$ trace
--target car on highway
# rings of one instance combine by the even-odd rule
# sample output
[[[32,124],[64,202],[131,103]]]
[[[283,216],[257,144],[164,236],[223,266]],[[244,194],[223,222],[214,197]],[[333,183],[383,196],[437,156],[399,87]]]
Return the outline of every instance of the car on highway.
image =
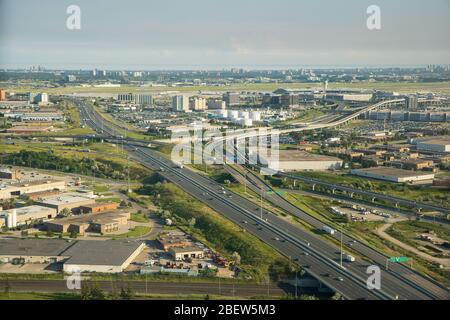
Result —
[[[277,241],[281,240],[277,237],[272,238]]]
[[[339,277],[336,278],[337,281],[343,282],[344,280],[344,278],[343,278],[339,276]]]

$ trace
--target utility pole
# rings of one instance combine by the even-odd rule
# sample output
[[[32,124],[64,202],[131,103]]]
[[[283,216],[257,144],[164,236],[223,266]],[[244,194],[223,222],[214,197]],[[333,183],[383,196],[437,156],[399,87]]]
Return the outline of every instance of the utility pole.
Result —
[[[342,269],[343,266],[343,227],[341,224],[340,240],[340,265]]]
[[[261,187],[261,191],[260,206],[260,217],[262,221],[263,217],[262,219],[263,207],[263,190]]]

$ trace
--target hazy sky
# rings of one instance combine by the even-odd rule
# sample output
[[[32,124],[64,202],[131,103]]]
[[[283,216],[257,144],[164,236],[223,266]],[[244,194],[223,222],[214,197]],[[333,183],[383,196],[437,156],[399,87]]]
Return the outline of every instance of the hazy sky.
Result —
[[[450,64],[450,0],[266,0],[129,0],[125,1],[107,0],[0,0],[0,67],[26,67],[37,64],[51,68],[152,69],[250,67],[258,68],[314,66],[323,65],[356,66]],[[366,26],[366,9],[371,3],[381,7],[381,30],[369,31]],[[81,9],[81,30],[70,30],[66,28],[66,7],[76,3]]]

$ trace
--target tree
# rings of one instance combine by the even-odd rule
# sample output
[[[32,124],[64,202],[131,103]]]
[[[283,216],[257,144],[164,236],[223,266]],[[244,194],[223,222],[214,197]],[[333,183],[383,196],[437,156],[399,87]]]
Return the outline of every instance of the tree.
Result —
[[[59,214],[65,217],[68,217],[72,215],[72,211],[68,208],[63,208],[65,209],[61,210]]]
[[[232,257],[236,265],[239,265],[241,262],[241,257],[239,253],[235,251],[234,253],[233,251]]]
[[[134,295],[134,294],[131,289],[129,285],[127,288],[128,289],[121,288],[120,297],[123,300],[131,300]]]
[[[331,300],[343,300],[343,298],[341,294],[337,292],[331,297]]]
[[[90,298],[90,287],[88,283],[84,282],[82,282],[81,291],[81,300],[89,300]]]
[[[189,226],[194,227],[196,223],[196,220],[193,216],[193,218],[189,219]]]
[[[90,300],[105,300],[105,295],[103,291],[95,285],[91,288],[90,293]]]

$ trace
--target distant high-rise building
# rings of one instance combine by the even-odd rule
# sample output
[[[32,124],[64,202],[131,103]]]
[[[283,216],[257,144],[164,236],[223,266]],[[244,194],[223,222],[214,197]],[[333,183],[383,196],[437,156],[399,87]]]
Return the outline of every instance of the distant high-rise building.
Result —
[[[222,110],[226,109],[226,102],[222,100],[218,99],[213,99],[215,100],[209,100],[207,104],[208,108],[209,109]]]
[[[6,95],[6,91],[1,89],[0,90],[0,101],[5,101],[7,100]]]
[[[189,102],[190,108],[191,110],[200,111],[207,109],[206,99],[201,97],[195,97]]]
[[[152,105],[153,103],[153,95],[141,94],[125,93],[127,94],[119,94],[118,96],[118,100],[122,102],[137,104],[142,105]]]
[[[75,82],[77,78],[76,77],[75,75],[67,75],[66,78],[67,81],[70,82]]]
[[[293,94],[289,93],[287,94],[282,94],[280,98],[280,102],[281,106],[289,107],[296,106],[299,104],[299,95],[297,94]]]
[[[228,92],[224,94],[223,95],[223,99],[226,103],[226,105],[230,107],[232,106],[239,105],[240,103],[240,95],[237,93],[232,92]]]
[[[418,97],[415,95],[410,95],[406,97],[406,107],[409,109],[417,109],[418,107]]]
[[[29,96],[30,99],[28,100],[32,103],[47,103],[48,101],[48,94],[46,93],[40,93],[36,94],[30,93]]]
[[[172,97],[172,109],[173,111],[184,112],[189,111],[189,97],[184,95],[177,95]]]

